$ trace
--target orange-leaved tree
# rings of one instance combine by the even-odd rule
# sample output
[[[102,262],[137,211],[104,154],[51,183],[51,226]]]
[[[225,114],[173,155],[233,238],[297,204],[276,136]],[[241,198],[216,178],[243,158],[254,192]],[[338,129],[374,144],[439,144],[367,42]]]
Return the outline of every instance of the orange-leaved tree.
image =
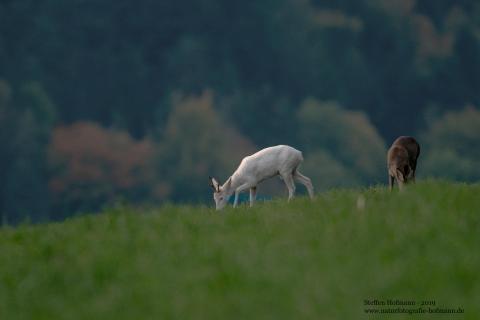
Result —
[[[84,211],[97,210],[101,206],[108,205],[120,199],[136,202],[148,199],[150,178],[152,174],[150,163],[153,153],[153,144],[147,139],[136,141],[128,133],[116,130],[103,128],[97,124],[89,122],[78,122],[71,125],[58,127],[54,129],[49,151],[49,158],[53,171],[50,183],[50,189],[53,195],[55,207],[59,213],[73,214],[69,211]]]

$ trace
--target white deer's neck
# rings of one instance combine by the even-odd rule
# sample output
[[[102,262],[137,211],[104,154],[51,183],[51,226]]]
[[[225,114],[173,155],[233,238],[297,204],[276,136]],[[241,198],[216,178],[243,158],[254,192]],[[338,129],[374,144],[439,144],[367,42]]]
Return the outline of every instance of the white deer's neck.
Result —
[[[243,184],[243,180],[240,175],[239,175],[235,172],[229,179],[231,179],[231,182],[229,190],[227,191],[229,195],[232,195],[239,186]],[[225,188],[228,182],[228,178],[227,181],[224,185],[223,188]]]

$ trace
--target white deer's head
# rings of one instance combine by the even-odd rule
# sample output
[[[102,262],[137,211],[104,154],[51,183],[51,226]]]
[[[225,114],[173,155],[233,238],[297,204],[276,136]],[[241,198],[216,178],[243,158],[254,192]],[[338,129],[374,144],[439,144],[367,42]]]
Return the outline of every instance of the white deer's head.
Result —
[[[213,197],[216,205],[216,209],[219,210],[223,209],[228,202],[231,195],[232,195],[231,188],[231,177],[227,180],[223,186],[221,186],[215,178],[210,177],[210,185],[213,189]]]

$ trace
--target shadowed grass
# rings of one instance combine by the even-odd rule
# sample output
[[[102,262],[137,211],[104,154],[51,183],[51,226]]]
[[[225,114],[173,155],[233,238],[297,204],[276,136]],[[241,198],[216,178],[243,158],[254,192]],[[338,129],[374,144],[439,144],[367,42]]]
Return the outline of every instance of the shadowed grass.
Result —
[[[317,196],[314,202],[302,197],[288,203],[282,199],[259,204],[255,207],[228,208],[220,213],[206,207],[168,205],[158,209],[141,212],[128,208],[113,208],[100,215],[79,217],[60,223],[2,229],[0,235],[0,319],[320,319],[352,319],[385,318],[365,314],[364,299],[436,300],[436,307],[464,308],[465,315],[419,315],[397,314],[388,316],[400,319],[446,318],[451,319],[480,319],[480,186],[433,181],[427,181],[410,187],[403,193],[390,193],[383,187],[360,190],[336,190]]]

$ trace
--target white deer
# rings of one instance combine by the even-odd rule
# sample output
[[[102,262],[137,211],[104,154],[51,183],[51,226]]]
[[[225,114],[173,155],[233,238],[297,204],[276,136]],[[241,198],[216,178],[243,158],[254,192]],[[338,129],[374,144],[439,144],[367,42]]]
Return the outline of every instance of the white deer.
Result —
[[[221,186],[215,178],[210,177],[210,184],[214,191],[213,195],[216,205],[217,210],[223,209],[228,202],[231,195],[235,193],[234,208],[238,203],[238,197],[240,192],[250,189],[250,206],[253,206],[256,197],[257,185],[261,182],[267,179],[278,175],[282,178],[286,185],[288,190],[288,200],[293,198],[295,191],[295,180],[301,183],[307,188],[309,196],[313,199],[314,194],[313,190],[313,186],[310,179],[299,172],[298,168],[303,160],[302,152],[286,145],[278,145],[261,150],[254,154],[246,157],[242,160],[238,168],[224,184]]]

